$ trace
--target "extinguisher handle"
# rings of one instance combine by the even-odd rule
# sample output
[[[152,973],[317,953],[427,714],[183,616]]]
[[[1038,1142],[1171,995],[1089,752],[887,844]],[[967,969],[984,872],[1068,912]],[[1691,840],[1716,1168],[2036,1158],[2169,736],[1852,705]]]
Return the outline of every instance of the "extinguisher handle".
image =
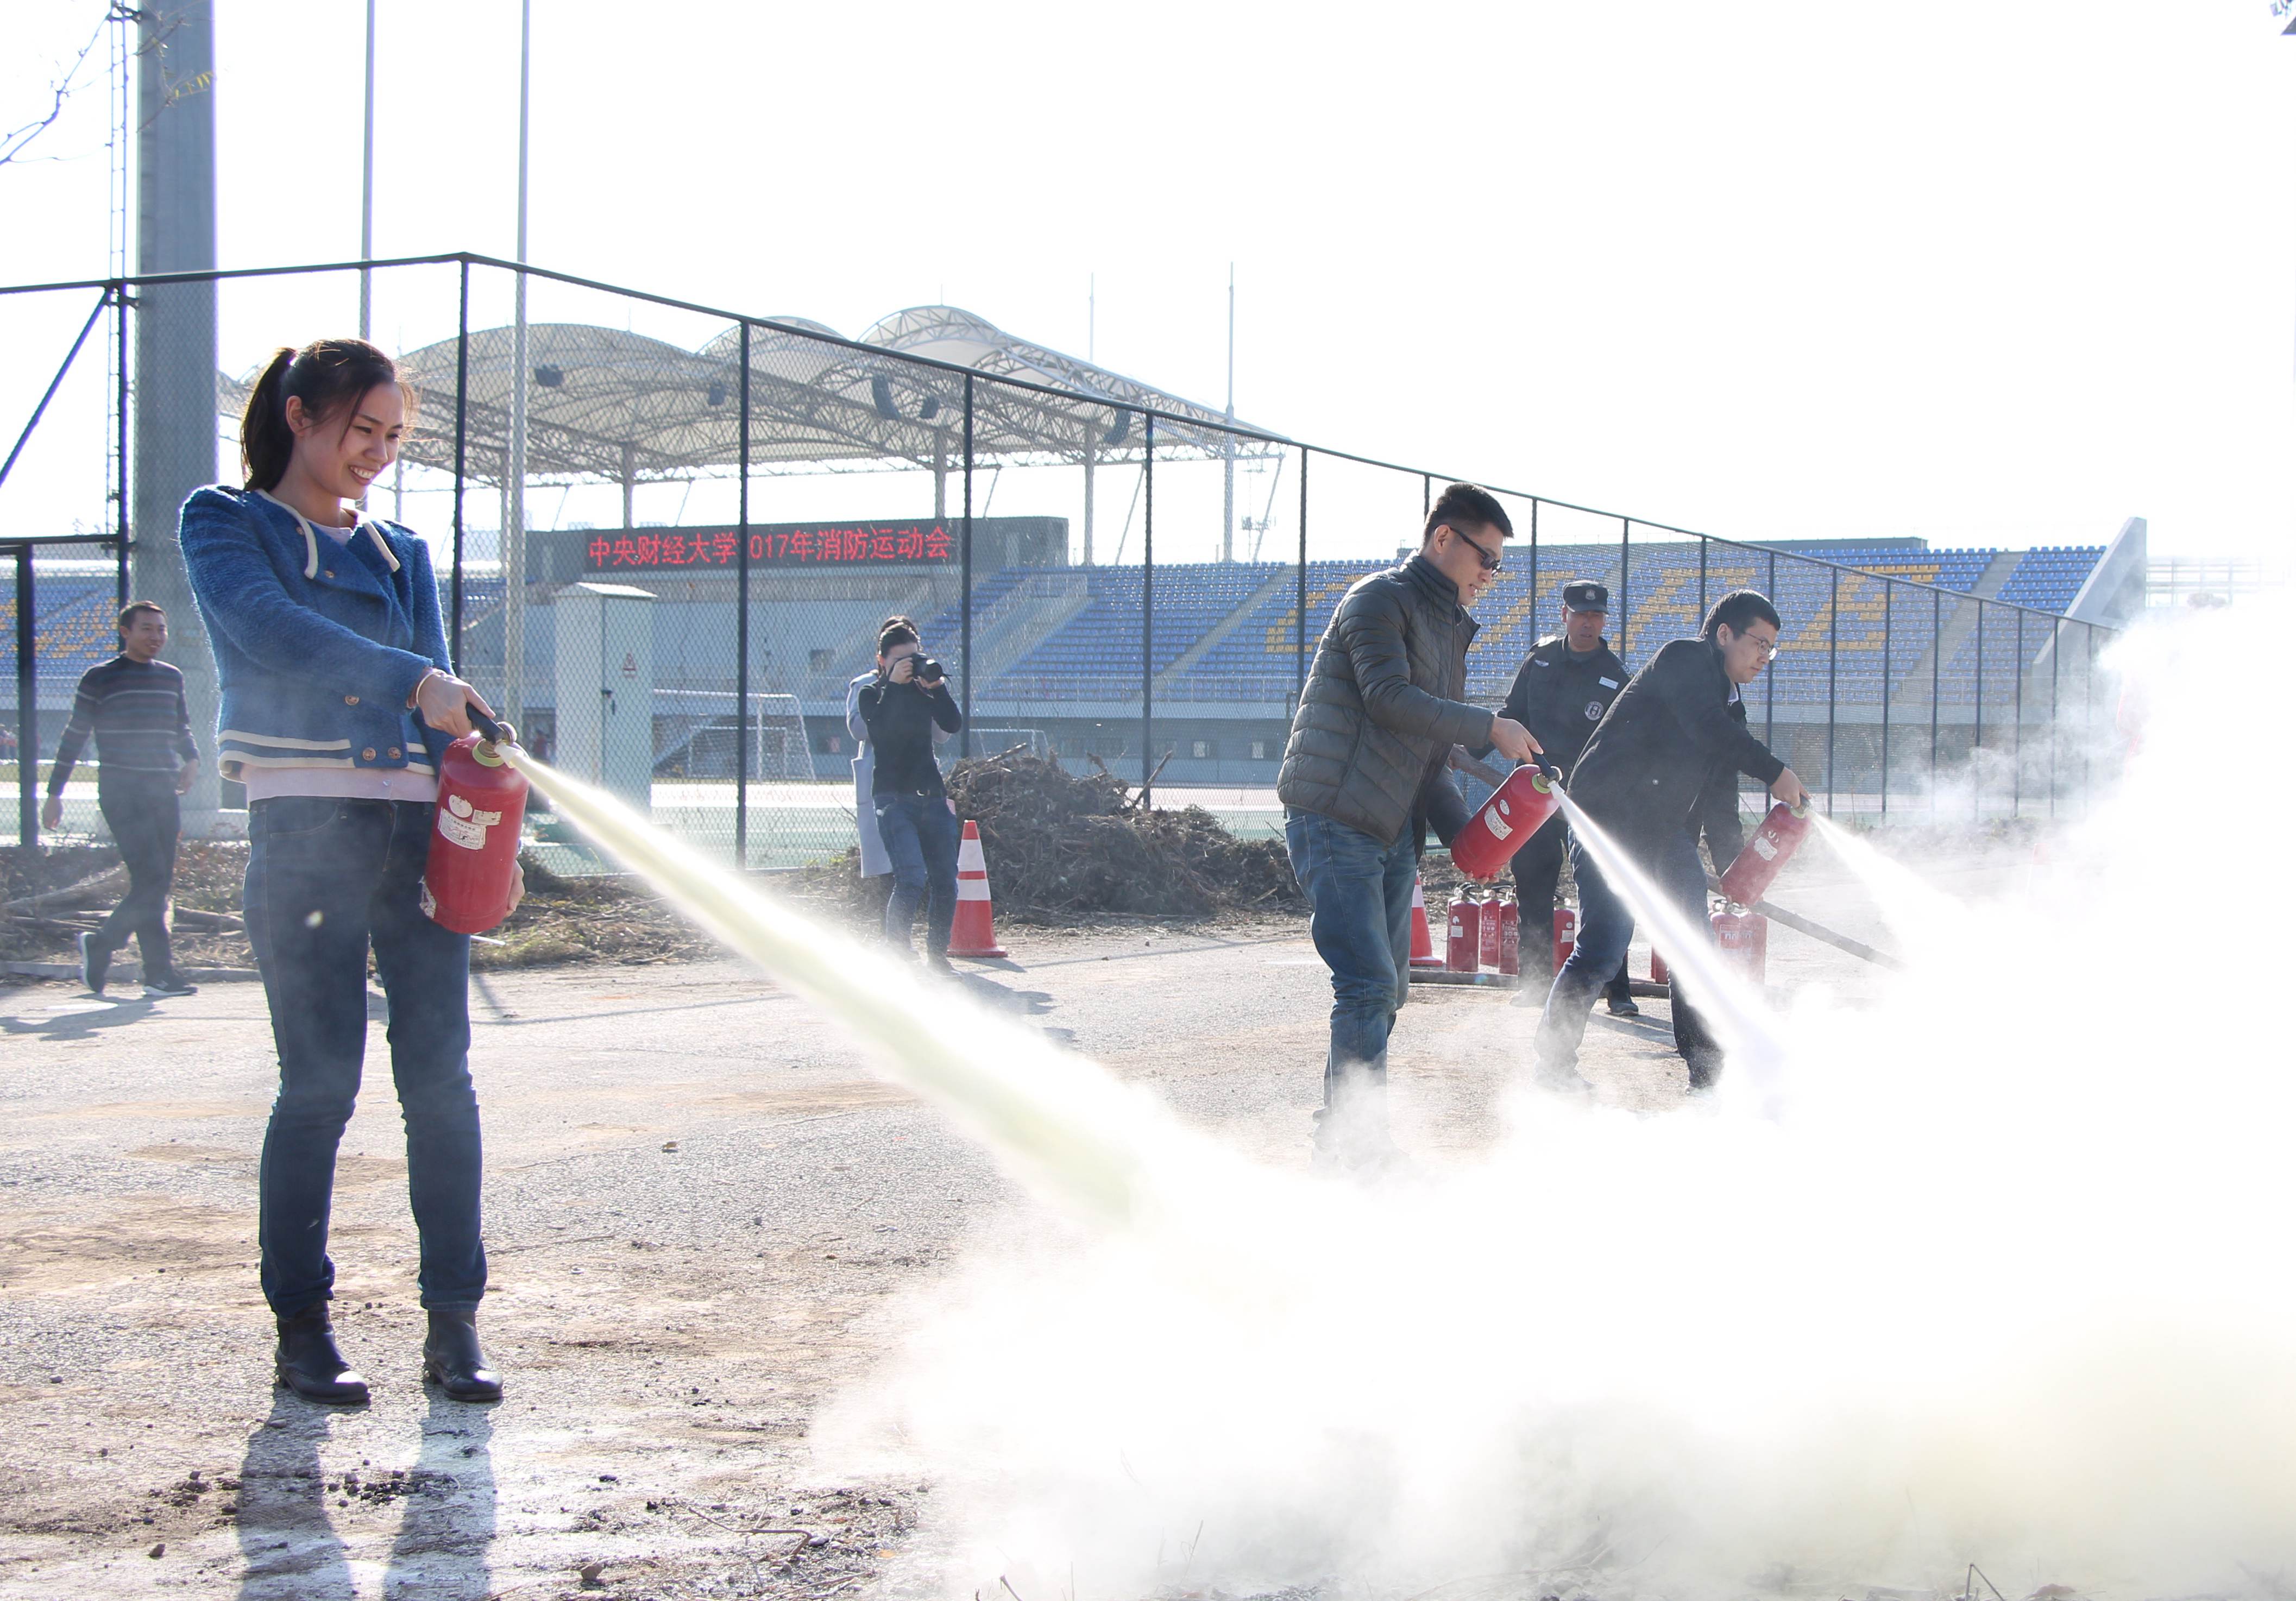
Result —
[[[478,708],[475,705],[466,702],[466,712],[470,721],[488,742],[501,742],[504,737],[503,725]]]

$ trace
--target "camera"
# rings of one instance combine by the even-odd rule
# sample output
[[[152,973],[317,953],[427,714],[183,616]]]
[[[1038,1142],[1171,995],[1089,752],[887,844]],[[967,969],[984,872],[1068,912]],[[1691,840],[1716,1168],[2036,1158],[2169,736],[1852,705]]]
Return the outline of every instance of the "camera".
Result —
[[[920,656],[914,658],[914,677],[915,682],[929,685],[940,683],[946,676],[943,665],[934,658]]]

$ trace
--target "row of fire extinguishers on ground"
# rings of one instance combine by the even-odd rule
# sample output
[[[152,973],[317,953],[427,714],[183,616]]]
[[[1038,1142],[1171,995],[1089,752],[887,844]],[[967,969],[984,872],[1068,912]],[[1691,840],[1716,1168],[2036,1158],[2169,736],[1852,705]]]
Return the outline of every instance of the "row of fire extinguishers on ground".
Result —
[[[1446,952],[1440,960],[1414,957],[1415,965],[1469,975],[1488,969],[1505,976],[1520,976],[1521,906],[1511,897],[1503,899],[1488,886],[1521,846],[1560,810],[1554,777],[1534,764],[1517,768],[1472,816],[1452,846],[1453,863],[1464,877],[1486,886],[1480,894],[1464,890],[1450,902]],[[1759,986],[1766,983],[1768,919],[1753,909],[1798,848],[1810,824],[1808,811],[1776,803],[1718,880],[1724,904],[1710,915],[1718,946]],[[1558,972],[1576,945],[1578,913],[1568,907],[1553,911],[1554,966]],[[1650,983],[1666,984],[1669,976],[1661,952],[1652,951]]]

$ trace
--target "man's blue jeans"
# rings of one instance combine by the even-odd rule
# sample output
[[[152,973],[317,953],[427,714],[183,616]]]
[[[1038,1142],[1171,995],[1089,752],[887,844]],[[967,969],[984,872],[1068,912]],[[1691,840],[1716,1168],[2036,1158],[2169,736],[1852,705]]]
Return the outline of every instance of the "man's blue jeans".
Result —
[[[1311,904],[1311,937],[1332,975],[1334,996],[1324,1080],[1324,1107],[1331,1109],[1357,1087],[1381,1088],[1385,1084],[1387,1045],[1397,1010],[1408,1000],[1411,907],[1417,870],[1416,842],[1409,828],[1390,845],[1322,814],[1291,807],[1287,809],[1286,838],[1290,862]]]
[[[896,881],[885,911],[884,924],[887,940],[905,952],[912,950],[911,930],[921,899],[927,910],[927,952],[944,957],[948,948],[955,908],[957,862],[962,828],[943,796],[879,795],[873,797],[873,808]]]
[[[1581,908],[1575,949],[1554,979],[1533,1047],[1541,1077],[1558,1078],[1573,1073],[1593,1003],[1625,960],[1636,929],[1633,913],[1611,885],[1584,841],[1574,836],[1569,847]],[[1695,838],[1685,830],[1659,844],[1620,843],[1704,937],[1712,938],[1708,919],[1705,874]],[[1719,1070],[1722,1055],[1708,1027],[1684,994],[1680,979],[1669,971],[1669,997],[1677,1045],[1688,1062],[1693,1087],[1710,1085]]]
[[[326,1251],[337,1148],[359,1090],[367,1027],[366,969],[370,945],[389,1006],[388,1041],[406,1136],[409,1194],[420,1242],[418,1285],[425,1309],[475,1309],[486,1289],[487,1268],[480,1236],[481,1151],[478,1107],[468,1066],[468,938],[432,923],[417,903],[435,808],[418,803],[287,796],[258,801],[250,810],[250,857],[243,892],[247,929],[263,979],[280,1066],[280,1086],[265,1139],[258,1176],[261,1287],[280,1318],[331,1297],[335,1269]]]

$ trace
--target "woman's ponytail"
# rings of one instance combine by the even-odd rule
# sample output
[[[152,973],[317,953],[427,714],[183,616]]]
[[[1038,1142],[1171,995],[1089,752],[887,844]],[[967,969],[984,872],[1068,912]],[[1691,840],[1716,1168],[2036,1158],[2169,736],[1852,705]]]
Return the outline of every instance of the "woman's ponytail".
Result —
[[[390,357],[374,345],[354,338],[316,340],[299,350],[280,347],[251,388],[241,423],[241,455],[246,487],[255,490],[272,490],[284,478],[297,438],[286,415],[290,397],[300,399],[306,417],[315,425],[348,412],[374,387],[395,383],[404,396],[409,425],[413,422],[415,397]],[[351,417],[344,415],[343,425],[348,429]]]
[[[242,414],[240,431],[241,458],[247,488],[271,489],[283,478],[292,451],[293,435],[285,418],[284,380],[296,354],[291,347],[280,347],[265,367],[251,391]]]

